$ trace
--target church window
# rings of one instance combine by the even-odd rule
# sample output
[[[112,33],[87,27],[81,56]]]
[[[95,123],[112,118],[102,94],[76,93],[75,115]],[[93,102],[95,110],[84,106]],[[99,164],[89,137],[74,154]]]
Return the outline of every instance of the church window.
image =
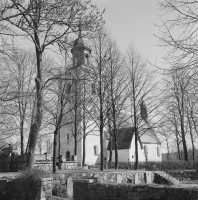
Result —
[[[67,140],[69,140],[69,134],[67,134]]]
[[[157,150],[157,156],[160,157],[160,147],[158,145]]]
[[[94,147],[94,155],[98,155],[98,146],[96,144]]]
[[[92,94],[96,94],[95,82],[94,84],[93,82],[91,86],[92,92]]]
[[[147,154],[148,154],[148,148],[146,144],[144,147],[144,153]]]
[[[69,161],[70,159],[70,151],[66,151],[66,160]]]

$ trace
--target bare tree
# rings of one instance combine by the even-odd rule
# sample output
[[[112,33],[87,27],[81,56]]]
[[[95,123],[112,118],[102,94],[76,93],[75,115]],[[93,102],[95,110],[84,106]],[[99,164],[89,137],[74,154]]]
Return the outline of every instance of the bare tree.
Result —
[[[57,144],[61,145],[58,141],[58,137],[60,137],[60,129],[65,126],[66,126],[71,123],[73,123],[73,121],[69,120],[68,116],[71,111],[71,108],[69,107],[69,103],[71,100],[69,95],[68,94],[68,85],[71,80],[70,79],[69,73],[70,73],[68,69],[65,69],[61,71],[59,69],[57,73],[53,73],[53,79],[56,79],[47,86],[47,95],[45,102],[44,107],[48,114],[48,123],[54,129],[53,133],[54,137],[53,148],[53,173],[57,172],[56,171],[56,166],[57,152],[59,152],[60,145],[58,148]],[[58,153],[59,157],[60,153]],[[52,74],[49,75],[52,76]]]
[[[125,119],[121,117],[121,112],[124,112],[126,99],[127,99],[128,95],[126,91],[127,84],[125,83],[127,82],[126,75],[123,71],[124,65],[124,60],[117,46],[115,41],[110,40],[107,45],[108,45],[107,50],[108,57],[107,68],[108,72],[107,73],[107,78],[106,82],[107,86],[109,81],[109,87],[108,89],[109,97],[108,101],[109,113],[107,113],[108,122],[109,126],[109,132],[111,140],[110,143],[111,147],[110,152],[111,150],[113,145],[115,150],[115,169],[118,169],[118,151],[117,140],[117,136],[116,132],[122,123],[122,119],[123,121]],[[114,145],[112,143],[112,138],[113,138]]]
[[[154,89],[155,84],[153,81],[154,79],[153,72],[147,68],[147,65],[135,48],[131,45],[127,51],[126,62],[126,67],[128,75],[127,80],[128,78],[128,83],[129,105],[132,118],[132,123],[134,128],[135,142],[135,169],[138,169],[138,142],[142,135],[148,131],[152,131],[153,127],[154,126],[150,123],[155,115],[151,116],[159,105],[157,101],[156,94]],[[146,123],[149,128],[147,129],[143,128]],[[147,109],[146,105],[149,106]]]
[[[94,110],[93,111],[92,118],[95,122],[97,126],[99,129],[100,138],[101,160],[101,171],[103,171],[104,167],[104,143],[103,145],[104,137],[104,129],[107,124],[108,109],[107,99],[109,83],[107,80],[109,80],[107,77],[108,72],[107,68],[108,58],[108,49],[107,44],[109,39],[107,35],[107,31],[103,29],[101,29],[96,35],[96,36],[93,42],[92,49],[92,64],[93,62],[92,69],[92,82],[94,86],[96,89],[96,95],[93,95],[92,102]]]
[[[187,162],[188,158],[188,153],[186,139],[186,133],[185,129],[186,119],[186,114],[187,98],[187,92],[189,84],[189,80],[190,79],[186,78],[186,70],[181,70],[183,69],[179,70],[175,70],[170,76],[170,81],[167,85],[167,90],[170,89],[169,92],[169,99],[172,105],[172,113],[174,117],[174,122],[176,129],[175,128],[176,132],[177,143],[179,142],[178,139],[178,132],[177,127],[181,128],[180,129],[181,139],[183,145],[184,157],[184,158]],[[178,146],[178,153],[179,151],[179,143]],[[178,120],[178,124],[177,122]]]
[[[164,1],[159,1],[159,7],[162,12],[161,24],[159,25],[161,32],[160,36],[157,36],[162,43],[160,45],[169,47],[168,53],[166,57],[169,61],[175,64],[182,61],[182,65],[180,65],[180,68],[188,66],[188,67],[192,67],[196,64],[197,52],[197,44],[196,46],[197,40],[197,6],[198,2],[194,1],[182,0],[174,0],[176,1],[168,0]]]
[[[13,119],[9,122],[15,124],[15,133],[19,132],[20,137],[21,151],[22,156],[24,152],[24,138],[26,134],[27,136],[28,127],[27,127],[30,121],[29,115],[31,110],[30,107],[30,102],[33,97],[33,94],[35,89],[33,84],[35,76],[35,66],[36,64],[35,59],[35,55],[30,51],[22,49],[13,49],[12,52],[1,54],[1,59],[2,61],[0,66],[4,68],[4,72],[0,75],[3,77],[9,82],[9,86],[5,94],[1,98],[4,103],[4,115],[8,115]]]
[[[11,35],[24,37],[28,39],[33,42],[36,54],[37,65],[36,66],[36,72],[37,74],[35,79],[36,95],[36,103],[34,115],[30,130],[30,134],[28,156],[28,167],[32,168],[34,163],[34,157],[37,138],[42,121],[43,99],[43,63],[42,59],[45,49],[51,45],[58,43],[61,47],[61,43],[59,43],[62,37],[71,33],[75,33],[78,29],[79,23],[80,18],[81,20],[81,27],[82,31],[95,31],[99,26],[102,20],[101,15],[98,11],[96,7],[91,5],[89,1],[84,1],[82,4],[78,1],[65,1],[61,0],[53,1],[45,1],[39,0],[31,1],[27,0],[27,1],[10,0],[8,1],[2,1],[0,21],[0,26],[6,27],[5,29],[1,29],[1,35]]]

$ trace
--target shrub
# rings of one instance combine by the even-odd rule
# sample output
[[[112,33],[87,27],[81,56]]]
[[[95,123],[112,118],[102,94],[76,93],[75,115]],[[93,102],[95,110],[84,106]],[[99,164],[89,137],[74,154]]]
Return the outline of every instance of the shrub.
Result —
[[[60,184],[56,184],[56,186],[55,184],[52,191],[52,195],[64,198],[67,198],[67,187]]]
[[[178,161],[172,162],[174,161],[167,162],[169,161],[165,161],[161,162],[139,162],[139,167],[137,168],[146,170],[159,171],[176,170],[191,170],[198,169],[198,162],[186,161]],[[130,162],[119,162],[119,169],[134,169],[134,163]],[[108,163],[108,167],[109,169],[113,169],[115,165],[115,163],[111,162],[113,163]]]
[[[46,178],[51,176],[48,172],[38,168],[35,168],[31,169],[27,169],[24,171],[22,171],[19,175],[15,176],[17,177],[13,180],[16,181],[20,184],[24,186],[25,188],[29,188],[38,186],[38,183],[40,183],[40,179],[42,178]]]

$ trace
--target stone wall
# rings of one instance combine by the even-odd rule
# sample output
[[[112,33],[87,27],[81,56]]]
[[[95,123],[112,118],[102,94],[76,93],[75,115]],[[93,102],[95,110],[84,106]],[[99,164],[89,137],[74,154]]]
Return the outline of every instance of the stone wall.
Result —
[[[198,193],[198,192],[197,188],[191,188],[174,186],[156,185],[142,185],[122,184],[118,184],[116,185],[110,184],[90,183],[93,181],[89,180],[74,180],[74,186],[73,184],[74,190],[74,196],[73,200],[163,200],[168,200],[172,199],[173,200],[192,200],[197,199]]]
[[[0,153],[0,172],[14,172],[21,171],[26,169],[27,161],[27,155],[21,156],[22,155],[18,155],[11,151],[8,152]],[[53,165],[51,159],[51,154],[36,154],[35,157],[35,161],[34,166],[44,170],[48,170],[52,171],[52,167]],[[69,169],[76,169],[77,167],[77,161],[67,161],[65,162],[60,162],[59,169],[64,169],[62,170]]]
[[[73,179],[93,179],[100,183],[123,183],[142,184],[148,184],[153,183],[155,174],[155,172],[149,171],[130,171],[110,172],[91,172],[87,171],[80,173],[73,171],[73,173],[59,174],[52,174],[52,175],[54,179],[54,183],[64,185],[66,185],[66,182],[69,177],[70,177]]]
[[[63,170],[72,169],[77,169],[78,167],[78,162],[76,161],[66,161],[59,164],[59,169]]]
[[[61,185],[61,187],[67,187],[68,194],[69,197],[73,197],[73,180],[77,180],[86,179],[90,180],[91,179],[98,183],[108,184],[109,183],[122,183],[145,184],[149,184],[153,183],[154,179],[154,172],[142,171],[135,171],[115,172],[107,172],[109,173],[101,172],[87,172],[81,173],[73,171],[73,173],[59,174],[52,174],[53,180],[53,186],[57,185]]]
[[[11,180],[0,180],[0,199],[3,200],[12,200],[10,199],[17,200],[47,200],[51,198],[52,194],[52,178],[43,178],[36,184],[38,185],[32,185],[32,187],[29,187],[27,188],[22,184],[17,181]]]

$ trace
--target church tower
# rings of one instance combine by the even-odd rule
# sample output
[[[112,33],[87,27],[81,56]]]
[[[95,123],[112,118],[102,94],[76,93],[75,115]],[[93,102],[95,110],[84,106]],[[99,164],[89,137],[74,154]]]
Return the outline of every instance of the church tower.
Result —
[[[72,48],[71,51],[73,58],[73,65],[72,69],[76,69],[83,66],[85,63],[85,59],[88,59],[89,55],[91,52],[91,50],[87,47],[85,45],[81,35],[81,27],[79,27],[79,35],[77,39],[75,40]]]
[[[81,35],[81,25],[79,25],[79,33],[78,37],[74,42],[71,50],[72,56],[72,65],[69,69],[70,73],[69,72],[70,81],[68,81],[67,90],[67,97],[70,98],[66,108],[68,111],[66,115],[67,120],[65,121],[72,122],[67,125],[61,128],[60,133],[60,149],[59,154],[66,158],[67,161],[76,160],[81,164],[82,158],[82,124],[83,106],[85,94],[85,84],[88,84],[86,77],[85,79],[87,68],[87,63],[89,55],[91,50],[85,46],[84,42]]]
[[[80,67],[84,64],[84,52],[85,48],[83,39],[80,36],[79,38],[75,40],[71,51],[72,52],[73,60],[73,65],[72,69],[76,69]]]

